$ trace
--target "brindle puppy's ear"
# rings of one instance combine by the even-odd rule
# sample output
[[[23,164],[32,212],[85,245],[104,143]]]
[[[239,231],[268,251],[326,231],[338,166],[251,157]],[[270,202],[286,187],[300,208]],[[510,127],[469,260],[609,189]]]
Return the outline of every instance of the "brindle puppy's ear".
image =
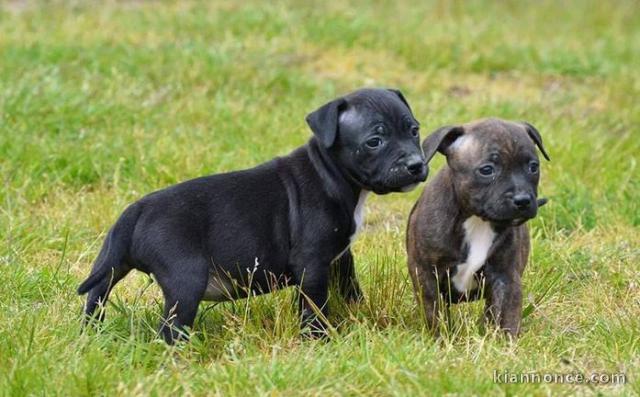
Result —
[[[426,161],[428,163],[437,151],[445,155],[448,147],[458,138],[464,134],[464,128],[461,126],[446,126],[438,129],[429,135],[424,141],[422,145]]]
[[[532,125],[527,122],[521,122],[524,126],[528,134],[533,141],[542,153],[546,160],[551,161],[543,145],[541,136],[538,130]]]
[[[330,148],[334,143],[337,135],[340,111],[344,110],[347,102],[344,98],[338,98],[324,105],[306,116],[306,121],[316,137],[325,148]]]
[[[411,113],[413,116],[413,112],[408,102],[400,90],[396,89],[388,88],[387,90],[397,95],[402,102],[404,103]]]

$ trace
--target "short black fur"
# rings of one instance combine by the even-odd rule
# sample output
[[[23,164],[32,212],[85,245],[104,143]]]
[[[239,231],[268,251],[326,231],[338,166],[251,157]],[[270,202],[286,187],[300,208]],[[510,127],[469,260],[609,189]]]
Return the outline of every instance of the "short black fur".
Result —
[[[277,158],[251,169],[197,178],[150,194],[128,207],[108,233],[90,276],[77,288],[80,294],[89,293],[84,313],[89,320],[105,302],[113,286],[134,269],[153,274],[165,297],[164,319],[160,328],[164,338],[169,344],[186,335],[187,328],[192,326],[200,302],[205,299],[219,301],[244,297],[249,293],[265,293],[291,284],[300,287],[302,326],[322,334],[326,328],[327,300],[330,264],[337,268],[339,290],[345,299],[356,302],[362,295],[355,275],[353,259],[349,247],[355,229],[354,212],[363,191],[371,190],[381,194],[403,190],[426,179],[427,170],[418,139],[409,131],[417,124],[402,94],[384,89],[364,89],[330,102],[306,117],[315,135],[310,141],[287,156]],[[366,147],[366,139],[381,132],[374,122],[385,124],[382,146],[376,150]],[[100,320],[105,311],[98,310]]]

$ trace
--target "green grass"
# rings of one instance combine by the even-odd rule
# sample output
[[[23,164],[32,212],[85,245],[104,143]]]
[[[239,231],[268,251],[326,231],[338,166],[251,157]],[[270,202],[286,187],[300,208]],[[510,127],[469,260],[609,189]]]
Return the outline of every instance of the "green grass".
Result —
[[[3,2],[0,6],[0,248],[0,395],[170,395],[436,395],[441,394],[482,395],[640,394],[640,166],[640,10],[636,1],[502,2],[361,2],[354,4],[334,0],[314,3],[246,2]],[[107,229],[127,204],[153,190],[200,175],[250,167],[299,146],[310,137],[303,116],[331,98],[365,85],[401,87],[422,125],[422,137],[439,126],[489,116],[528,120],[540,130],[553,160],[542,165],[541,193],[552,200],[532,223],[533,253],[524,278],[526,314],[523,335],[514,345],[480,329],[481,303],[454,307],[451,326],[435,341],[422,326],[408,280],[403,240],[407,214],[420,191],[370,199],[365,230],[353,248],[367,301],[351,308],[332,298],[332,320],[338,330],[329,343],[300,340],[291,290],[243,301],[202,306],[191,343],[169,348],[154,336],[162,300],[156,285],[140,274],[128,277],[114,292],[103,329],[80,335],[81,298],[75,295],[76,284],[87,274]],[[502,385],[493,383],[493,372],[625,372],[626,386],[543,384]],[[443,164],[438,157],[431,170]]]

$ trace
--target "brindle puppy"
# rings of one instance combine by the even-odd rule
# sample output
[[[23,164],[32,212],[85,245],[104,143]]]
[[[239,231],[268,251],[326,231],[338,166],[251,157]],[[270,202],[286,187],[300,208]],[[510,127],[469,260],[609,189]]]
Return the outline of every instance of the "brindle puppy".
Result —
[[[517,335],[520,328],[522,299],[521,278],[530,250],[529,232],[524,222],[536,216],[538,208],[547,201],[537,199],[537,190],[540,174],[536,146],[548,160],[539,132],[531,124],[493,119],[488,119],[457,126],[449,126],[438,129],[424,141],[423,148],[428,162],[438,150],[447,157],[447,164],[426,187],[411,213],[407,233],[408,266],[419,303],[423,305],[428,325],[435,330],[441,301],[447,305],[484,297],[486,301],[485,315],[511,336]]]

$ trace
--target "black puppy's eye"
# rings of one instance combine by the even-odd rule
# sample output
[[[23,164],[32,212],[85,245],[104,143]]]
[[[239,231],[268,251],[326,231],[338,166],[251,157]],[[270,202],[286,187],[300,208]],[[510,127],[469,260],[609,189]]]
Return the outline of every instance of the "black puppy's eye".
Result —
[[[418,137],[419,135],[419,127],[415,126],[414,125],[411,129],[411,135],[414,137]]]
[[[370,148],[378,148],[382,143],[382,139],[377,137],[375,137],[366,141],[366,146]]]
[[[484,166],[479,168],[478,171],[481,175],[486,176],[490,176],[494,174],[495,170],[495,168],[491,165],[486,165]]]
[[[530,163],[529,164],[529,172],[533,174],[534,174],[538,173],[539,169],[539,165],[537,162],[533,161]]]

